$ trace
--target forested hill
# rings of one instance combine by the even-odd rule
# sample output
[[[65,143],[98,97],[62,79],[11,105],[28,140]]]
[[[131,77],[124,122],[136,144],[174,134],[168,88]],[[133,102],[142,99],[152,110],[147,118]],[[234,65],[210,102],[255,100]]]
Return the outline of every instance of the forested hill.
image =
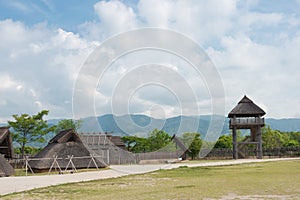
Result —
[[[103,116],[97,117],[97,121],[95,118],[87,118],[83,119],[84,122],[80,130],[82,132],[95,132],[99,131],[99,124],[103,132],[104,131],[112,132],[116,135],[130,135],[132,134],[141,136],[145,136],[151,131],[156,128],[160,129],[165,131],[171,135],[178,133],[187,132],[198,132],[203,134],[207,132],[210,122],[211,116],[192,117],[188,116],[180,116],[166,119],[157,119],[153,118],[143,115],[124,115],[122,116],[106,115]],[[227,123],[226,125],[227,119],[221,132],[228,132]],[[223,120],[222,116],[217,119]]]
[[[156,128],[161,129],[165,131],[171,135],[178,132],[187,132],[194,131],[194,127],[198,127],[197,132],[204,134],[207,132],[210,122],[211,116],[205,115],[199,117],[187,116],[181,116],[165,119],[158,119],[152,118],[148,116],[142,115],[130,115],[116,116],[110,114],[97,117],[96,120],[91,117],[83,119],[83,124],[79,132],[99,132],[99,123],[103,131],[113,132],[115,136],[116,135],[121,135],[121,136],[133,134],[137,135],[144,136],[151,131]],[[270,126],[273,130],[278,130],[286,132],[300,131],[300,118],[278,119],[266,118],[266,124]],[[223,127],[222,133],[225,134],[229,133],[228,124],[228,119],[224,117],[225,121]],[[51,119],[53,120],[48,120],[49,124],[53,124],[54,125],[58,123],[59,119]],[[8,124],[2,123],[0,126],[5,126]]]
[[[274,130],[279,130],[285,132],[289,132],[300,131],[300,118],[296,118],[280,119],[267,118],[266,120],[266,124],[270,125],[270,127]]]

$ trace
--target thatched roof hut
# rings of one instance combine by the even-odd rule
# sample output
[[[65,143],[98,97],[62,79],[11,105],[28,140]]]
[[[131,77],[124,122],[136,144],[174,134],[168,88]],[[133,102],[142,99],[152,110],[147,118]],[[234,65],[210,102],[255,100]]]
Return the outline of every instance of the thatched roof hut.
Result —
[[[29,161],[29,164],[34,171],[44,171],[49,170],[54,161],[54,157],[57,156],[57,162],[62,169],[66,168],[70,160],[68,157],[73,156],[72,162],[77,169],[91,167],[96,167],[91,157],[89,157],[92,153],[83,143],[78,134],[72,129],[62,131],[50,140],[48,145],[40,152],[33,158],[41,160],[33,160]],[[106,167],[107,165],[100,158],[94,157],[97,167]],[[70,169],[73,166],[69,165]]]
[[[233,109],[228,115],[229,118],[238,117],[260,117],[266,114],[265,111],[264,111],[245,95],[238,103],[239,104],[235,107]]]
[[[99,132],[97,133],[81,133],[80,136],[83,142],[87,145],[92,147],[99,146],[112,145],[123,150],[126,150],[126,148],[125,144],[120,136],[113,136],[111,132]]]
[[[14,174],[15,172],[13,168],[3,156],[4,155],[0,155],[0,177],[4,177],[9,176]]]
[[[263,151],[262,150],[262,139],[261,128],[265,125],[263,116],[267,113],[264,111],[245,95],[238,103],[228,115],[230,119],[229,124],[229,128],[232,129],[233,151],[233,158],[238,160],[240,154],[240,158],[245,156],[239,150],[239,146],[242,147],[246,145],[256,145],[257,153],[257,158],[261,159]],[[239,142],[237,140],[237,129],[250,129],[251,135],[251,141],[247,141]]]
[[[120,136],[111,136],[111,139],[110,139],[112,143],[116,146],[121,149],[126,150],[126,148],[125,144]]]
[[[14,154],[13,151],[12,139],[11,134],[9,130],[9,127],[0,127],[0,154],[4,155],[5,158],[12,158]]]
[[[174,134],[171,139],[183,152],[191,152],[189,148],[185,146],[185,145],[182,141],[181,139],[180,139]]]
[[[96,133],[81,133],[80,136],[84,144],[90,148],[95,154],[100,155],[101,155],[104,160],[109,164],[124,164],[135,163],[135,159],[134,155],[130,152],[127,151],[124,143],[121,137],[119,136],[113,136],[111,132],[98,132]]]
[[[179,156],[184,160],[186,159],[188,153],[191,153],[191,150],[187,147],[186,146],[181,139],[180,139],[174,134],[171,139],[174,144],[175,142],[176,146],[177,146],[181,149],[182,153],[183,154]]]

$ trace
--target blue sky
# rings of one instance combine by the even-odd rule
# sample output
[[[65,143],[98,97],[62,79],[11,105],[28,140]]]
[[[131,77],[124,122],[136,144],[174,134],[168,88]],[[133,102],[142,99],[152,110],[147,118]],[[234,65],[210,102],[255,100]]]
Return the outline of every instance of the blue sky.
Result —
[[[247,1],[237,0],[221,1],[217,0],[157,1],[152,0],[128,1],[93,1],[25,0],[0,0],[0,80],[2,84],[0,88],[0,122],[4,122],[14,114],[28,113],[33,114],[43,109],[50,109],[50,118],[67,117],[72,117],[72,91],[80,70],[84,62],[97,46],[107,39],[117,34],[131,30],[147,27],[155,27],[173,30],[185,35],[198,43],[209,56],[219,72],[223,82],[226,103],[224,114],[228,113],[242,97],[245,93],[267,112],[267,117],[281,118],[300,117],[300,92],[299,87],[300,67],[300,0],[294,0],[251,0]],[[114,90],[114,84],[129,71],[126,67],[136,59],[138,63],[149,62],[150,58],[154,57],[170,68],[175,69],[182,75],[196,92],[198,99],[196,103],[201,114],[211,114],[211,101],[209,95],[209,91],[205,91],[205,83],[192,75],[191,71],[183,71],[179,68],[185,65],[180,60],[169,55],[160,55],[145,51],[143,55],[134,55],[120,60],[108,71],[105,79],[108,84],[96,92],[94,87],[86,93],[95,96],[97,104],[95,114],[100,115],[112,112],[111,106],[112,94],[104,91]],[[188,101],[180,104],[174,104],[174,95],[169,91],[148,86],[138,90],[127,102],[131,112],[136,113],[149,114],[155,117],[168,117],[183,114],[182,110],[191,115],[200,114],[194,112],[195,108],[189,106]],[[170,85],[177,80],[169,78]],[[148,74],[141,74],[146,78]],[[182,109],[179,105],[186,105]]]
[[[1,9],[0,7],[1,15],[1,20],[9,18],[20,21],[28,25],[33,25],[37,23],[46,22],[51,25],[62,28],[67,30],[74,31],[77,29],[78,24],[84,23],[86,21],[93,21],[96,17],[96,13],[92,12],[93,6],[97,1],[81,1],[75,0],[71,3],[68,1],[38,1],[34,0],[14,1],[9,1],[1,0]]]

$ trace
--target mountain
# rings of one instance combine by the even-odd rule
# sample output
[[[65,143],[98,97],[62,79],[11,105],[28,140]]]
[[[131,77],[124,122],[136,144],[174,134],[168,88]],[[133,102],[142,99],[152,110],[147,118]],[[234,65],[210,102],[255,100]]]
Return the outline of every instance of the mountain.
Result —
[[[266,120],[266,124],[271,126],[269,127],[273,128],[272,129],[281,131],[286,132],[300,131],[300,119],[298,118],[279,119],[268,118]]]
[[[207,133],[209,126],[214,124],[210,122],[212,115],[191,116],[180,116],[164,119],[158,119],[143,115],[132,115],[134,114],[117,116],[116,115],[108,114],[103,116],[84,118],[83,121],[83,125],[80,130],[80,132],[96,132],[103,131],[112,132],[116,135],[124,136],[127,135],[132,135],[147,136],[147,134],[155,128],[160,129],[165,131],[171,135],[178,133],[187,132],[198,132],[204,135]],[[272,129],[279,130],[285,132],[300,131],[300,118],[279,119],[267,118],[266,121],[266,125],[269,125]],[[214,116],[217,120],[221,120],[223,123],[222,134],[226,134],[230,133],[228,126],[229,120],[228,118],[221,116]]]
[[[165,131],[171,135],[178,133],[189,132],[197,132],[201,133],[205,135],[208,129],[210,124],[210,120],[211,116],[202,116],[198,117],[194,116],[179,116],[166,119],[158,119],[143,115],[127,115],[117,116],[110,114],[97,117],[91,117],[83,119],[83,123],[81,128],[80,128],[79,132],[90,132],[90,133],[102,131],[105,132],[112,132],[116,135],[124,136],[127,135],[136,135],[144,137],[151,131],[156,128],[160,129]],[[229,120],[225,120],[222,130],[223,134],[228,132],[228,125],[225,123]],[[224,117],[219,116],[218,119],[224,119]]]
[[[138,115],[130,114],[118,116],[110,114],[94,117],[82,118],[83,123],[82,126],[78,132],[87,133],[100,132],[113,132],[114,135],[124,136],[129,135],[135,135],[145,137],[155,128],[160,129],[165,131],[171,135],[179,133],[188,132],[198,132],[202,134],[202,137],[205,137],[210,126],[212,126],[217,123],[209,123],[212,117],[211,115],[191,116],[179,116],[166,119],[158,119],[154,118],[144,115]],[[300,131],[300,118],[279,119],[267,118],[265,123],[275,130],[279,130],[285,132]],[[228,126],[229,121],[228,118],[221,116],[214,116],[215,119],[221,122],[220,124],[224,123],[223,126],[218,128],[217,130],[222,129],[221,134],[229,134],[230,132]],[[51,125],[55,125],[62,119],[52,119],[47,121]],[[54,135],[54,133],[49,133],[46,137],[47,141],[51,139]],[[213,132],[215,127],[211,127],[211,131]],[[1,126],[5,126],[8,124],[1,124]]]

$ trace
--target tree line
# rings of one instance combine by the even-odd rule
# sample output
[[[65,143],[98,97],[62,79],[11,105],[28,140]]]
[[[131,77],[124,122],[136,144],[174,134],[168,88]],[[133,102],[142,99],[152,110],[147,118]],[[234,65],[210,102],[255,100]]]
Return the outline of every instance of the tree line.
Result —
[[[149,133],[148,137],[126,136],[122,137],[122,139],[125,144],[128,151],[135,153],[140,153],[151,152],[156,151],[162,149],[169,151],[175,151],[176,149],[176,145],[173,141],[172,143],[172,138],[169,134],[162,130],[155,129]],[[192,133],[186,132],[188,133],[183,133],[181,137],[178,138],[183,142],[183,144],[190,150],[187,154],[193,159],[197,156],[200,150],[202,145],[202,141],[199,133]]]
[[[274,130],[269,127],[271,126],[267,126],[262,128],[262,132],[263,148],[268,149],[278,148],[287,147],[300,147],[300,132],[283,132],[278,130]],[[214,146],[214,148],[232,148],[232,136],[231,134],[229,135],[223,135],[219,138]],[[237,131],[237,140],[240,141],[246,140],[245,139],[250,136],[242,136],[242,135],[241,131]]]
[[[10,128],[11,126],[13,141],[19,144],[19,148],[15,148],[15,152],[23,156],[26,154],[34,154],[41,150],[41,148],[32,147],[31,143],[46,143],[45,137],[48,133],[52,132],[57,134],[62,130],[73,128],[76,131],[83,125],[81,120],[64,119],[59,121],[57,125],[49,125],[47,121],[43,118],[48,115],[49,111],[47,110],[43,110],[35,115],[22,114],[20,115],[13,115],[14,121],[8,121]],[[174,146],[170,145],[172,137],[169,134],[162,130],[155,129],[148,134],[148,137],[127,136],[121,137],[126,146],[127,150],[134,153],[151,152],[156,151],[162,148],[170,148],[174,150]],[[273,148],[290,147],[300,147],[300,132],[282,132],[278,130],[273,130],[268,126],[262,129],[263,148],[269,149]],[[211,143],[204,141],[202,141],[200,133],[183,133],[179,139],[188,147],[190,151],[188,154],[191,158],[195,158],[198,154],[203,144],[215,148],[232,148],[232,138],[231,134],[220,136],[216,143]],[[244,141],[248,136],[243,136],[240,130],[238,133],[238,141]]]
[[[15,148],[15,153],[21,154],[23,158],[25,154],[34,154],[41,150],[41,148],[32,147],[30,144],[35,143],[46,143],[45,137],[48,133],[53,132],[57,134],[62,130],[71,128],[77,130],[81,125],[81,120],[64,119],[60,121],[57,125],[49,125],[44,117],[48,115],[49,111],[47,110],[43,110],[35,115],[22,114],[20,115],[13,115],[14,121],[8,121],[8,125],[12,128],[12,135],[13,141],[17,143],[21,147]]]

